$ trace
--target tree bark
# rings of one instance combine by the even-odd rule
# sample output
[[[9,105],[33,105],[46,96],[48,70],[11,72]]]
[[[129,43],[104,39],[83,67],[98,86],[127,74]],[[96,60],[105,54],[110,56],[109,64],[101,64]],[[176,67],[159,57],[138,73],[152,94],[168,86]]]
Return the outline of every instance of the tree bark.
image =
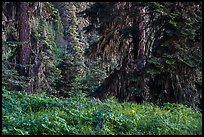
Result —
[[[19,41],[21,42],[20,49],[20,54],[19,63],[22,65],[28,65],[30,61],[31,49],[30,36],[30,32],[29,15],[28,16],[29,3],[27,2],[22,2],[20,3],[20,7],[19,24]],[[24,76],[28,76],[28,67],[22,66],[20,70],[20,75]]]
[[[31,32],[29,20],[29,13],[28,15],[29,7],[29,2],[21,2],[19,8],[19,40],[21,44],[20,46],[19,55],[19,64],[21,65],[20,70],[20,75],[23,76],[28,77],[29,75],[29,67],[28,65],[30,64],[31,50]],[[31,89],[29,88],[27,90],[29,93]]]

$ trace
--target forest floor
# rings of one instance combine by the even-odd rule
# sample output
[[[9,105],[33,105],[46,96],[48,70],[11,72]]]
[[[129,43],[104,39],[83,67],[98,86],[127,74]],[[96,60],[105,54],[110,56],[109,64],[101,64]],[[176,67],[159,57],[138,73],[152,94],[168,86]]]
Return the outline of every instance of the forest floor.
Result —
[[[91,100],[90,98],[86,98],[85,95],[81,94],[72,98],[63,98],[49,97],[43,94],[33,95],[20,92],[14,92],[3,89],[2,100],[2,135],[64,135],[66,134],[71,135],[142,135],[202,135],[202,113],[199,112],[180,104],[172,104],[168,103],[163,106],[159,106],[149,103],[139,104],[126,102],[122,103],[117,102],[114,98],[110,98],[103,101],[95,100]]]

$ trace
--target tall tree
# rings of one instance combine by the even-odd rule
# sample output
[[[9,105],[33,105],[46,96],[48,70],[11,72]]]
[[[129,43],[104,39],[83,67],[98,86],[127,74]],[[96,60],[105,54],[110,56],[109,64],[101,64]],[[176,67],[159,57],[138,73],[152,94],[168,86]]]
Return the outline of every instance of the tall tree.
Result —
[[[201,35],[202,31],[200,30],[202,21],[201,14],[201,7],[202,3],[198,3],[194,2],[186,3],[179,2],[175,3],[167,2],[153,2],[149,3],[137,2],[111,2],[101,3],[100,2],[95,4],[90,8],[81,13],[82,16],[89,19],[91,23],[86,29],[86,31],[90,31],[97,30],[101,38],[89,47],[91,48],[85,54],[90,57],[101,56],[104,62],[109,62],[112,60],[116,60],[118,64],[114,71],[95,92],[92,93],[91,96],[98,97],[102,99],[110,95],[114,95],[120,100],[136,100],[137,102],[141,102],[141,100],[147,100],[155,102],[176,102],[194,104],[196,101],[191,97],[194,96],[198,100],[201,94],[199,86],[197,86],[197,74],[194,70],[202,71],[200,66],[201,62]],[[189,89],[194,89],[194,92],[193,92]]]
[[[20,73],[21,76],[28,77],[29,75],[29,68],[31,56],[31,49],[32,51],[31,42],[31,29],[29,19],[29,11],[32,12],[29,6],[29,2],[20,2],[19,7],[19,24],[18,29],[19,27],[19,41],[21,44],[20,43],[19,55]],[[24,89],[28,92],[32,92],[32,90],[29,86],[28,88]]]
[[[26,66],[30,64],[31,50],[31,40],[30,36],[31,32],[29,21],[29,15],[28,13],[30,9],[29,8],[29,3],[27,2],[22,2],[20,3],[19,12],[19,40],[21,43],[20,48],[19,52],[20,51],[19,63],[21,64],[20,73],[20,75],[24,76],[28,76],[29,72],[29,68],[30,67]]]
[[[86,22],[83,18],[77,18],[76,13],[81,11],[85,9],[91,3],[83,2],[54,2],[52,3],[59,11],[60,15],[64,29],[64,36],[65,37],[61,38],[66,44],[65,46],[63,60],[59,67],[62,71],[63,78],[62,76],[62,78],[60,82],[59,80],[58,86],[60,91],[60,95],[64,96],[68,96],[73,93],[75,94],[83,88],[81,81],[85,74],[84,65],[83,66],[84,59],[83,55],[84,49],[87,46],[86,37],[82,29]]]
[[[104,62],[110,62],[114,59],[118,64],[117,68],[113,72],[104,82],[101,87],[98,88],[91,96],[97,97],[104,98],[109,95],[114,95],[120,100],[132,100],[133,98],[139,102],[141,101],[141,97],[133,95],[128,89],[129,85],[131,84],[128,79],[128,75],[131,71],[137,65],[137,69],[141,68],[142,64],[134,63],[139,58],[143,58],[144,50],[144,43],[142,42],[143,36],[143,31],[142,18],[141,13],[143,9],[141,8],[137,8],[134,3],[120,2],[122,3],[98,3],[93,6],[89,9],[80,14],[84,14],[84,17],[89,17],[92,24],[84,29],[88,31],[95,29],[99,30],[100,39],[95,44],[91,46],[92,49],[86,53],[87,56],[92,57],[96,55],[98,56],[102,56]],[[107,13],[108,15],[106,16],[102,13]],[[135,12],[130,13],[134,10]]]

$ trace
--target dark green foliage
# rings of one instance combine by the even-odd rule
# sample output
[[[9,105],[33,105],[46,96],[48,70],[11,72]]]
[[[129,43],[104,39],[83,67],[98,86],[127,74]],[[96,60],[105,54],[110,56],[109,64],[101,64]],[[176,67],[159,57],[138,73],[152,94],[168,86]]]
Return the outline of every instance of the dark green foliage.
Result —
[[[201,75],[199,77],[198,72],[202,72],[201,63],[202,65],[202,59],[200,40],[194,38],[197,37],[201,37],[199,32],[196,37],[194,33],[200,31],[202,21],[201,20],[201,12],[199,7],[202,6],[198,3],[189,3],[187,4],[183,3],[179,3],[175,4],[171,3],[161,4],[160,3],[157,5],[163,5],[157,10],[163,11],[162,17],[163,16],[167,17],[161,21],[166,23],[164,23],[163,29],[165,29],[164,33],[161,37],[156,43],[152,53],[152,57],[147,60],[146,71],[149,75],[151,77],[149,82],[151,85],[155,84],[155,87],[150,86],[150,89],[153,89],[151,93],[149,94],[152,95],[157,94],[154,99],[158,98],[160,101],[158,102],[168,102],[166,101],[174,102],[178,102],[190,105],[199,107],[198,102],[201,95],[201,88],[196,86],[197,81]],[[153,90],[161,88],[161,93],[155,93]],[[170,97],[165,99],[168,95]],[[189,13],[191,10],[192,14]],[[158,23],[154,25],[159,25]],[[186,6],[184,9],[184,5]],[[174,8],[171,10],[169,9]]]
[[[58,98],[51,96],[49,97],[43,94],[37,95],[29,95],[23,92],[12,92],[3,88],[2,101],[2,134],[5,135],[68,135],[97,135],[101,134],[108,135],[202,135],[202,114],[183,105],[175,104],[166,104],[161,107],[151,104],[138,105],[125,102],[123,103],[119,103],[112,98],[107,99],[102,102],[98,100],[87,98],[81,93],[72,98]]]
[[[65,48],[63,44],[59,42],[59,39],[63,37],[61,19],[60,19],[58,10],[53,7],[50,3],[47,2],[42,5],[43,7],[41,8],[45,11],[40,15],[42,16],[37,16],[35,20],[36,23],[34,24],[32,28],[33,34],[33,40],[35,39],[36,41],[32,43],[37,47],[34,48],[36,52],[34,56],[37,70],[37,74],[33,74],[35,75],[36,82],[35,84],[37,87],[36,92],[42,89],[48,94],[57,94],[56,88],[57,89],[56,85],[57,81],[59,81],[61,77],[61,71],[58,67],[58,66],[62,61],[63,53]]]
[[[202,19],[201,2],[191,2],[187,3],[179,2],[174,3],[170,2],[152,2],[148,3],[140,2],[116,2],[110,3],[96,3],[89,8],[79,14],[82,16],[89,19],[90,23],[85,29],[88,32],[97,31],[101,37],[87,50],[86,54],[89,58],[100,57],[102,58],[103,62],[109,62],[115,58],[117,58],[117,71],[108,77],[100,87],[96,89],[93,95],[102,98],[103,96],[113,95],[119,99],[125,99],[135,95],[127,93],[138,93],[142,91],[143,98],[147,101],[160,103],[171,102],[177,102],[187,104],[193,107],[199,107],[198,102],[202,98],[200,85],[198,81],[201,77],[202,69],[202,55],[201,51],[202,31]],[[129,74],[136,78],[128,79]],[[136,82],[135,79],[141,79]],[[107,82],[112,80],[113,83]],[[123,77],[119,76],[123,73]],[[123,84],[122,88],[119,86]]]
[[[23,85],[20,81],[20,76],[19,78],[18,73],[15,69],[15,63],[12,63],[8,60],[14,55],[15,50],[17,43],[15,42],[2,42],[2,49],[4,49],[2,57],[2,85],[8,87],[15,89],[14,86],[18,86]],[[14,46],[15,48],[13,48]]]

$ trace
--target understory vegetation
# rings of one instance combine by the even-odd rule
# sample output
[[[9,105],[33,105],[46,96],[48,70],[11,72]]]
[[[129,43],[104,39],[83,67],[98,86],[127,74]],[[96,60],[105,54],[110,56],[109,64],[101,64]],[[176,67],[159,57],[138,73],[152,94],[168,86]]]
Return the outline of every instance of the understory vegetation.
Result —
[[[3,94],[2,112],[3,116],[2,127],[2,134],[5,135],[56,135],[97,135],[101,134],[112,135],[184,135],[202,135],[202,114],[184,105],[171,103],[167,103],[163,106],[157,106],[150,103],[142,104],[138,104],[127,102],[119,103],[113,98],[109,98],[103,101],[88,98],[82,93],[77,96],[70,98],[59,98],[52,96],[49,97],[44,94],[32,95],[25,93],[8,91],[4,89]]]

